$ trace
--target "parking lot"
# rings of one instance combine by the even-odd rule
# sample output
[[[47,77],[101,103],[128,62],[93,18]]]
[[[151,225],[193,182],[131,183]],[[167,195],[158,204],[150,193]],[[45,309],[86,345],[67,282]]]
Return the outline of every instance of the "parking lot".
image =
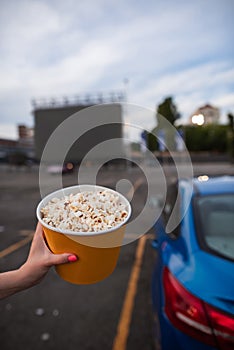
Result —
[[[52,268],[41,284],[11,297],[0,301],[0,342],[2,350],[19,349],[85,349],[143,350],[154,349],[153,330],[153,322],[151,298],[151,278],[156,254],[150,245],[153,238],[153,228],[139,239],[122,247],[117,267],[110,277],[96,284],[90,285],[72,285],[59,278]],[[38,182],[38,169],[10,169],[1,166],[0,173],[0,268],[2,272],[19,267],[26,259],[29,249],[32,236],[36,223],[35,210],[40,198]],[[98,174],[96,183],[113,188],[120,179],[126,179],[130,181],[134,190],[134,216],[141,210],[147,189],[147,184],[140,168],[135,167],[130,169],[103,168]],[[234,174],[233,166],[227,163],[194,164],[194,174]],[[65,186],[77,184],[77,173],[64,176],[63,182]],[[170,165],[166,165],[163,170],[169,180],[175,177],[175,169]],[[55,178],[51,174],[51,182]],[[158,178],[154,178],[155,186]],[[91,168],[87,171],[92,172]]]

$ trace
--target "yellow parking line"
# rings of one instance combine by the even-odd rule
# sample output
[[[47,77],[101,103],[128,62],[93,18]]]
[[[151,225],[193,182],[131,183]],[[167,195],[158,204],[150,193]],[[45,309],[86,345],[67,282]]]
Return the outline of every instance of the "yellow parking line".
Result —
[[[112,350],[125,350],[129,333],[135,297],[136,295],[138,282],[142,263],[144,252],[146,239],[148,238],[146,234],[139,239],[139,240],[136,252],[134,264],[132,268],[131,274],[129,280],[127,289],[122,309],[117,329],[117,333],[114,340]]]
[[[133,186],[128,192],[126,196],[128,198],[132,198],[134,193],[144,182],[143,178],[138,178],[140,179],[137,179]]]
[[[142,236],[139,236],[134,233],[126,233],[124,237],[128,239],[134,239],[136,240],[140,238]],[[146,235],[147,239],[154,239],[155,237],[155,236],[152,232],[152,234],[149,233]]]
[[[126,293],[117,329],[117,332],[113,344],[112,350],[125,350],[127,343],[131,321],[134,304],[136,294],[137,290],[138,282],[141,269],[144,252],[146,239],[151,239],[155,236],[148,234],[142,236],[139,240],[135,256],[135,259],[130,276]],[[138,178],[134,184],[133,188],[130,189],[126,196],[128,197],[132,197],[134,193],[144,182],[143,178]]]
[[[32,230],[19,230],[19,235],[22,236],[28,236],[34,233],[34,231]]]
[[[32,233],[30,234],[25,238],[14,244],[13,244],[0,252],[0,258],[2,258],[8,255],[9,254],[10,254],[22,247],[32,240],[33,235]]]

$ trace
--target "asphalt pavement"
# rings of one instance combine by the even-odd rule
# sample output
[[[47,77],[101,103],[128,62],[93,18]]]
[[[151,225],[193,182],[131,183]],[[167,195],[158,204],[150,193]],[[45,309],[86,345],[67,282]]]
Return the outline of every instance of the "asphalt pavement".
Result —
[[[149,350],[154,349],[153,333],[153,320],[151,298],[151,279],[156,253],[150,245],[154,234],[151,227],[144,236],[122,247],[117,266],[111,276],[98,283],[90,285],[74,285],[63,281],[52,268],[45,279],[37,286],[0,301],[0,348],[4,350],[31,349],[36,350],[63,349],[100,350],[104,349],[111,350]],[[40,199],[38,169],[10,169],[0,165],[0,272],[17,268],[26,260],[30,245],[31,237],[36,225],[35,209]],[[134,208],[133,216],[137,216],[144,206],[147,192],[147,180],[143,171],[135,167],[126,169],[122,168],[104,168],[98,173],[97,180],[98,184],[114,188],[121,179],[125,179],[125,185],[127,193],[134,192],[133,203]],[[233,166],[227,163],[199,164],[194,166],[195,174],[234,174]],[[63,177],[64,186],[77,184],[77,172]],[[175,178],[175,169],[170,165],[165,165],[164,171],[168,179]],[[158,169],[158,177],[154,172],[153,181],[155,187],[159,186],[160,169]],[[84,180],[86,184],[93,169],[89,168]],[[54,183],[57,175],[48,175],[49,182]],[[149,167],[149,174],[153,170]]]

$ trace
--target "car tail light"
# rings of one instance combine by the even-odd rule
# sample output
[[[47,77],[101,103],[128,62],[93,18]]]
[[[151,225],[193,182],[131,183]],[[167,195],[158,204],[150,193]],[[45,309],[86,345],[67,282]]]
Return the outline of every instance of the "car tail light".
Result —
[[[208,313],[211,324],[215,335],[219,345],[221,349],[229,350],[230,349],[234,349],[234,318],[230,317],[229,315],[225,314],[214,308],[209,305],[205,304],[205,307]]]
[[[215,347],[219,344],[220,349],[230,350],[234,348],[234,320],[231,316],[227,315],[205,303],[201,300],[193,295],[184,288],[170,272],[166,267],[163,272],[163,283],[165,291],[165,311],[168,318],[175,327],[190,336],[202,342]]]

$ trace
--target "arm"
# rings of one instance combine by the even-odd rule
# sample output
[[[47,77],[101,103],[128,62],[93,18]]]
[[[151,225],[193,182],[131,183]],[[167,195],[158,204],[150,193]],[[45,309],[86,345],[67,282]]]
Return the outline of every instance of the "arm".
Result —
[[[48,248],[45,242],[42,227],[40,223],[38,223],[31,246],[29,254],[27,260],[19,269],[7,272],[0,273],[0,299],[7,297],[20,291],[31,287],[39,283],[47,273],[51,266],[75,261],[77,260],[77,257],[73,254],[66,253],[62,254],[53,254]]]
[[[23,289],[23,284],[20,275],[19,270],[15,270],[13,271],[5,272],[0,274],[0,299],[7,297],[20,291]]]

